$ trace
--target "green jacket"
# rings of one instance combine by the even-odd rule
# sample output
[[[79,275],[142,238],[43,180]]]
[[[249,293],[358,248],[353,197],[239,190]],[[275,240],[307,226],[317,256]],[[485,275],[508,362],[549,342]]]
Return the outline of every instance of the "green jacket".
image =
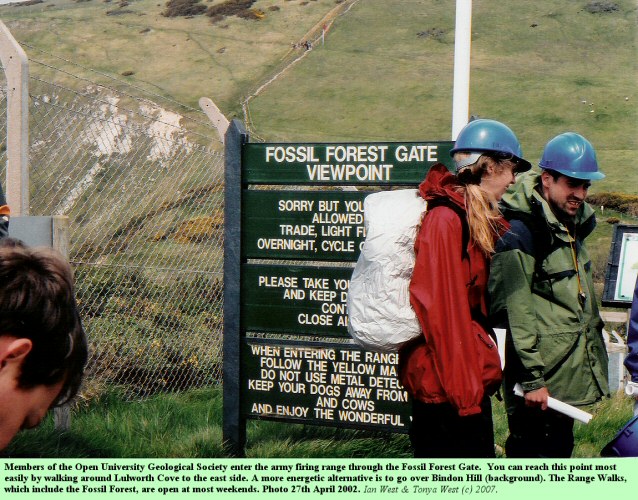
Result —
[[[503,213],[511,224],[511,228],[497,243],[488,286],[491,301],[490,310],[495,323],[507,329],[504,387],[508,408],[514,399],[513,390],[514,383],[520,383],[526,392],[546,386],[551,396],[572,405],[590,404],[609,394],[607,354],[602,336],[602,322],[596,302],[590,258],[583,241],[593,230],[596,224],[593,209],[585,203],[579,210],[571,236],[566,227],[556,217],[539,192],[540,173],[528,172],[504,196],[502,202]],[[579,276],[584,300],[579,300]]]

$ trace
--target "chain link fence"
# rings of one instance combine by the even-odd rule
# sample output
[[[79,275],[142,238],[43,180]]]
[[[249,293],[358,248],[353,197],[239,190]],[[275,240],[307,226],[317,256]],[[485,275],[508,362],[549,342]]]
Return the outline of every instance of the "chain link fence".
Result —
[[[70,222],[69,257],[76,272],[78,300],[90,344],[89,372],[85,389],[86,394],[99,393],[107,383],[122,386],[130,398],[139,397],[159,392],[211,385],[221,382],[223,250],[223,147],[216,138],[218,134],[201,111],[183,107],[177,112],[173,102],[160,106],[157,99],[138,98],[140,91],[117,80],[103,82],[105,75],[75,76],[72,69],[84,74],[87,68],[65,68],[67,61],[55,67],[29,56],[30,215],[66,215]],[[0,97],[0,123],[2,137],[6,137],[6,84]],[[6,156],[6,146],[2,145],[1,154]]]

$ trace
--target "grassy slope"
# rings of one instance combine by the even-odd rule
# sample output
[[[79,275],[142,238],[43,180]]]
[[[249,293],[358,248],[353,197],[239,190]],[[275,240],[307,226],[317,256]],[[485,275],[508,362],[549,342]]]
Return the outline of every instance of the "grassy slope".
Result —
[[[636,86],[636,4],[631,0],[618,0],[619,11],[606,14],[590,14],[583,9],[587,2],[488,0],[474,3],[470,113],[504,120],[517,132],[527,156],[536,163],[545,142],[555,134],[570,129],[580,132],[593,141],[608,179],[594,184],[593,191],[620,191],[638,194],[638,171],[629,168],[638,150],[638,114]],[[335,21],[325,41],[250,101],[251,126],[259,136],[272,141],[437,140],[450,137],[454,38],[454,9],[444,0],[355,0],[353,8]],[[123,9],[110,2],[60,0],[54,4],[49,0],[42,5],[0,8],[0,15],[19,41],[28,44],[27,51],[32,59],[51,60],[41,49],[195,107],[200,96],[210,96],[227,116],[242,116],[241,101],[302,50],[293,51],[290,43],[299,41],[335,7],[335,0],[259,0],[254,4],[268,13],[263,21],[245,20],[232,16],[213,26],[207,17],[167,18],[160,15],[165,3],[154,0],[135,0]],[[437,37],[416,36],[429,30],[440,30]],[[107,11],[131,11],[120,15],[106,15]],[[122,77],[124,71],[134,71],[132,76]]]
[[[222,446],[222,398],[220,388],[191,390],[182,394],[162,394],[140,402],[123,402],[116,393],[107,394],[74,414],[71,430],[60,434],[54,430],[51,416],[39,429],[20,433],[15,440],[0,456],[20,458],[28,457],[89,458],[159,458],[163,457],[196,458],[219,458],[225,456]],[[248,420],[246,456],[252,458],[411,458],[411,448],[406,435],[347,430],[333,428]],[[631,417],[631,401],[621,393],[595,407],[593,420],[587,425],[576,423],[574,457],[598,457],[601,449]],[[494,402],[495,441],[502,449],[507,435],[507,425],[502,403]]]
[[[637,151],[638,116],[635,63],[636,51],[635,4],[630,0],[619,1],[620,12],[595,16],[581,9],[586,2],[540,1],[513,0],[509,2],[487,0],[474,3],[470,110],[472,114],[504,120],[517,132],[528,157],[537,163],[544,143],[553,135],[569,129],[582,133],[595,144],[608,179],[594,185],[594,190],[615,190],[638,193],[638,172],[628,168]],[[448,2],[434,1],[367,0],[356,4],[348,15],[340,18],[328,35],[326,43],[252,101],[251,110],[254,126],[260,135],[283,141],[316,140],[391,140],[448,139],[451,131],[451,93],[453,73],[454,13]],[[438,28],[446,33],[439,39],[419,37],[417,33]]]
[[[292,42],[296,42],[335,6],[334,0],[319,0],[308,2],[278,0],[256,2],[255,7],[262,7],[268,14],[263,21],[244,20],[232,15],[214,26],[206,16],[167,18],[161,15],[165,8],[165,0],[133,0],[121,10],[115,2],[106,3],[98,0],[79,2],[71,0],[47,0],[42,4],[20,7],[0,6],[0,17],[18,41],[65,58],[89,68],[109,74],[194,107],[201,96],[211,97],[229,117],[240,111],[239,100],[246,91],[267,76],[290,50]],[[31,59],[56,61],[37,50],[24,47]],[[134,75],[125,78],[119,75],[127,71],[135,71]],[[268,11],[269,6],[280,6],[280,11]],[[124,11],[118,15],[106,15],[110,11]],[[204,5],[221,3],[217,0]]]

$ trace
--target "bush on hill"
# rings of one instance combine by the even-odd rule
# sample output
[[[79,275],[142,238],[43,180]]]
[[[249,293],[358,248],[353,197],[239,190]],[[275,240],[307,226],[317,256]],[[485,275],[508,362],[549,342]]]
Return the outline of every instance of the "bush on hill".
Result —
[[[590,1],[585,7],[586,11],[593,14],[600,13],[607,13],[617,11],[619,10],[619,6],[616,3],[608,1]]]
[[[208,7],[206,15],[210,17],[212,22],[215,22],[224,18],[224,17],[236,15],[236,16],[244,18],[255,18],[250,9],[256,0],[228,0],[220,4]]]
[[[613,192],[602,192],[590,195],[589,196],[587,201],[594,206],[601,206],[634,217],[638,217],[638,196],[623,193]]]
[[[202,14],[206,11],[206,6],[200,3],[199,0],[169,0],[166,4],[166,10],[161,14],[166,17],[190,16]]]
[[[207,7],[199,2],[201,0],[169,0],[166,4],[166,10],[161,14],[166,17],[176,17],[181,16],[185,17],[205,14],[211,18],[211,22],[221,21],[226,17],[234,15],[246,19],[260,19],[264,17],[265,13],[259,9],[250,9],[256,0],[228,0],[220,4]]]

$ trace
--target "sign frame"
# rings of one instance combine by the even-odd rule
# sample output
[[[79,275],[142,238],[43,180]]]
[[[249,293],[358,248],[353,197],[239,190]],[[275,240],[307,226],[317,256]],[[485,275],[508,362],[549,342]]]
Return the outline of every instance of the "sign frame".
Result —
[[[348,357],[345,353],[364,352],[364,360],[373,359],[351,341],[344,341],[347,336],[344,309],[331,310],[331,306],[346,305],[336,279],[334,286],[328,282],[340,268],[350,275],[364,239],[363,228],[363,197],[374,190],[417,187],[434,164],[442,163],[452,171],[453,165],[449,152],[453,145],[452,141],[319,144],[280,144],[250,143],[245,127],[239,120],[233,120],[226,131],[225,146],[225,189],[223,387],[223,442],[229,456],[245,457],[246,420],[265,418],[284,422],[339,426],[338,422],[315,422],[311,419],[288,418],[289,413],[272,412],[268,415],[258,414],[247,406],[250,387],[246,373],[255,367],[242,365],[249,341],[265,337],[269,343],[278,339],[288,345],[310,345],[329,340],[330,349],[338,349],[339,357]],[[375,398],[361,398],[370,414],[358,416],[357,424],[347,423],[347,427],[394,432],[408,432],[409,425],[396,427],[379,425],[396,414],[373,411],[387,404],[383,392],[375,392]],[[293,299],[303,301],[304,296],[311,302],[297,317],[298,325],[276,323],[278,318],[288,315],[294,307]],[[391,382],[396,383],[396,367],[385,364],[369,365],[365,360],[352,369],[379,369],[379,373],[392,373]],[[331,315],[339,316],[341,322],[323,330],[313,321]],[[351,366],[340,365],[328,368],[324,376],[346,376]],[[302,413],[320,415],[318,399],[313,405],[289,407]],[[269,317],[265,323],[246,310],[254,306]],[[250,247],[263,230],[260,252]],[[409,409],[407,392],[398,384],[399,391],[406,395],[399,403]],[[291,205],[273,203],[283,192]],[[282,385],[282,393],[274,395],[272,403],[287,395]],[[271,407],[270,401],[262,400],[259,409]],[[269,387],[253,378],[253,387]],[[312,320],[304,323],[299,319],[303,313]],[[288,268],[289,273],[281,275],[274,271]],[[311,276],[318,268],[326,275]],[[292,279],[300,275],[304,286]],[[316,240],[314,246],[307,242],[312,238]],[[304,273],[311,273],[306,282]],[[291,375],[280,373],[277,378]],[[311,308],[319,306],[321,313]],[[271,379],[260,376],[262,382]],[[351,204],[343,209],[349,199]]]
[[[616,224],[613,230],[612,240],[606,269],[604,290],[601,300],[601,304],[606,307],[630,308],[632,303],[634,289],[638,273],[638,240],[638,225]]]

